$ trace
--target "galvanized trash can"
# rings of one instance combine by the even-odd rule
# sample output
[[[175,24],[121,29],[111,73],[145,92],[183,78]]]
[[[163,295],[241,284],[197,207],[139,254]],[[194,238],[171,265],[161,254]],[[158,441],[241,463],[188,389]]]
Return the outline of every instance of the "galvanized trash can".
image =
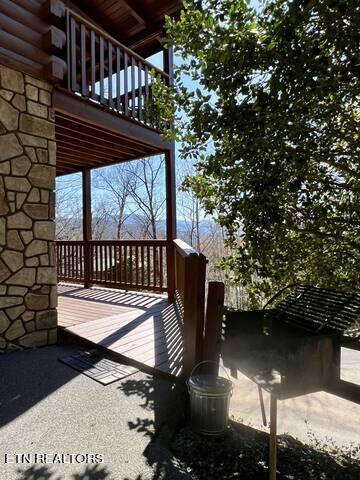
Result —
[[[216,362],[204,361],[195,366],[190,375],[188,382],[188,386],[190,397],[190,421],[191,427],[195,432],[207,435],[220,435],[227,429],[228,422],[230,398],[233,390],[233,384],[224,368],[224,370],[228,378],[206,374],[202,374],[194,375],[194,373],[199,366],[206,363],[214,363]]]

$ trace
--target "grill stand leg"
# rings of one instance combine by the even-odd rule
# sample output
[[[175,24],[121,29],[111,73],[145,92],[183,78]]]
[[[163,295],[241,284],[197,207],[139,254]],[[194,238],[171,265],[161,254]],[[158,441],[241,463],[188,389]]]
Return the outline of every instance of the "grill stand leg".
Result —
[[[270,395],[270,425],[269,448],[269,480],[276,480],[277,460],[277,399],[274,395]]]

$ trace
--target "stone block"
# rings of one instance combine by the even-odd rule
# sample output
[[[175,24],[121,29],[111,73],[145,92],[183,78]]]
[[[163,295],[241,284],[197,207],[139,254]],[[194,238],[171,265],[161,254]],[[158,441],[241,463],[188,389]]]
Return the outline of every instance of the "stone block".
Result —
[[[44,149],[37,149],[36,154],[37,152],[37,158],[39,163],[47,164],[48,162],[48,151]]]
[[[0,74],[1,86],[6,89],[15,92],[20,93],[24,93],[24,79],[22,73],[16,71],[8,68],[0,64]]]
[[[57,327],[57,314],[56,310],[47,310],[49,311],[39,312],[36,315],[36,328],[39,330],[52,328]]]
[[[40,117],[41,118],[47,119],[48,117],[48,107],[39,103],[28,100],[27,103],[27,110],[29,114]]]
[[[56,309],[58,301],[58,297],[57,286],[52,286],[51,289],[49,303],[50,308]]]
[[[24,250],[24,245],[17,230],[9,230],[7,233],[7,244],[9,247],[10,245],[13,250],[22,251]]]
[[[25,304],[27,308],[28,308],[35,311],[48,309],[49,305],[49,297],[48,295],[44,295],[38,294],[31,292],[26,295],[25,300]]]
[[[10,320],[14,320],[18,318],[25,310],[26,309],[24,305],[21,305],[13,307],[7,309],[6,312],[6,313],[10,319]]]
[[[38,257],[31,257],[33,258],[26,259],[25,264],[28,267],[35,267],[39,266],[39,261]]]
[[[47,205],[37,204],[25,204],[24,206],[24,210],[26,214],[30,217],[35,220],[47,220],[49,217],[49,209]]]
[[[0,163],[0,175],[9,175],[10,173],[10,162],[8,161],[4,161]]]
[[[14,177],[8,176],[6,177],[5,178],[5,185],[8,190],[11,190],[21,192],[29,192],[31,188],[31,186],[29,182],[26,178],[20,177]]]
[[[0,97],[1,97],[7,101],[10,102],[14,95],[14,93],[10,91],[1,89],[0,92]]]
[[[17,193],[16,196],[16,208],[17,210],[21,209],[22,206],[25,200],[27,195],[23,193]]]
[[[16,108],[21,112],[27,111],[26,110],[26,101],[24,96],[19,94],[16,94],[12,101],[12,105]]]
[[[11,229],[11,228],[18,229],[31,229],[32,227],[32,220],[26,215],[22,212],[18,212],[8,217],[7,222],[8,220],[8,228]]]
[[[39,92],[38,88],[30,84],[27,84],[25,88],[25,92],[27,100],[28,99],[37,102],[39,98]]]
[[[13,158],[11,161],[11,169],[12,175],[19,176],[26,176],[30,169],[31,165],[31,163],[27,156],[22,156],[17,158]]]
[[[0,136],[0,161],[7,160],[19,156],[23,153],[23,148],[20,144],[15,134],[13,132],[8,134]]]
[[[35,135],[29,135],[21,133],[19,135],[21,141],[24,146],[36,147],[43,148],[47,148],[47,140],[43,138],[38,137]]]
[[[35,331],[35,321],[31,321],[26,323],[25,322],[24,326],[27,333],[30,333]]]
[[[20,116],[20,123],[19,128],[21,132],[28,134],[47,138],[53,140],[55,137],[55,125],[47,120],[36,117],[28,114],[22,113]]]
[[[28,290],[26,287],[9,286],[9,289],[8,294],[11,295],[19,296],[24,297],[24,296]]]
[[[50,106],[52,105],[52,100],[51,93],[48,91],[44,90],[40,90],[39,95],[39,101],[45,105]]]
[[[35,284],[36,274],[36,268],[32,268],[24,267],[19,271],[14,274],[9,278],[8,278],[6,282],[7,284],[25,286],[30,287],[34,285]]]
[[[55,219],[56,200],[55,193],[56,192],[49,192],[49,218],[53,220]]]
[[[22,316],[22,319],[25,323],[31,321],[35,316],[35,312],[29,311],[25,311]]]
[[[25,335],[19,340],[19,344],[24,347],[30,348],[31,347],[36,347],[43,346],[47,345],[47,331],[45,330],[39,330]]]
[[[37,239],[53,241],[55,238],[55,222],[51,221],[35,221],[34,224],[34,235]]]
[[[48,242],[41,240],[33,240],[27,247],[25,251],[25,255],[26,257],[30,257],[46,253],[48,253]]]
[[[25,245],[28,245],[33,239],[33,232],[31,231],[22,231],[21,230],[20,235]]]
[[[6,130],[11,131],[17,130],[18,128],[19,113],[17,109],[10,105],[7,101],[2,98],[0,98],[0,116],[2,123],[6,129]]]
[[[50,192],[46,190],[41,190],[41,203],[46,204],[50,203],[49,202],[49,194],[54,192]]]
[[[17,271],[23,266],[24,262],[23,254],[19,252],[11,250],[4,250],[1,255],[1,258],[12,272],[16,272]]]
[[[0,283],[4,282],[11,274],[11,272],[4,262],[1,259],[0,262]]]
[[[34,147],[25,147],[25,151],[29,158],[33,163],[36,163],[37,161],[36,151]]]
[[[29,203],[39,203],[40,201],[40,192],[38,188],[32,188],[32,189],[29,195],[28,200]]]
[[[5,218],[0,218],[0,245],[5,245],[6,241],[6,222]]]
[[[0,297],[0,311],[5,309],[11,307],[19,305],[23,303],[23,301],[22,297],[12,296],[4,296]]]
[[[49,266],[49,255],[48,255],[45,254],[40,256],[40,265],[43,266]]]
[[[40,89],[50,92],[52,91],[53,87],[52,85],[46,82],[39,80],[27,75],[25,75],[25,79],[26,83],[28,83],[37,87]]]
[[[52,165],[56,165],[56,143],[52,141],[49,140],[48,144],[49,160],[49,164]]]
[[[42,284],[56,285],[57,283],[57,273],[55,267],[38,267],[37,272],[37,283]]]
[[[25,331],[22,321],[18,319],[10,325],[5,334],[5,338],[10,341],[12,341],[24,335]]]
[[[55,190],[55,168],[51,166],[40,164],[36,164],[32,166],[29,175],[29,179],[33,186],[42,188],[50,190]]]
[[[9,327],[10,323],[9,319],[8,318],[5,313],[5,312],[0,311],[0,334],[1,334]]]
[[[7,343],[5,339],[0,337],[0,350],[1,352],[5,351],[7,344]]]
[[[7,198],[6,197],[6,192],[4,186],[2,177],[0,177],[0,216],[2,216],[6,215],[9,211],[10,210]]]

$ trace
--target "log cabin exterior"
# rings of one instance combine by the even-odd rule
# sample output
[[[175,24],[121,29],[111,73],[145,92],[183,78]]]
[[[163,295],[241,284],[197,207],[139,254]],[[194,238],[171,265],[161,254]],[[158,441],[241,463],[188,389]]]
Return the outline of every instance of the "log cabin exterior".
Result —
[[[171,300],[175,293],[175,252],[173,242],[176,236],[174,144],[161,138],[161,126],[149,116],[149,108],[152,98],[151,85],[155,75],[167,83],[171,82],[172,68],[172,52],[163,48],[165,15],[177,15],[183,3],[179,0],[63,0],[1,0],[0,5],[0,350],[5,351],[56,343],[57,333],[57,278],[83,283],[133,289],[166,292]],[[167,239],[157,241],[93,242],[91,238],[91,169],[98,167],[141,158],[164,153],[166,169]],[[83,183],[83,242],[55,245],[55,177],[82,171]],[[146,58],[161,51],[163,56],[163,68],[155,68]],[[115,268],[116,263],[130,256],[131,269]]]

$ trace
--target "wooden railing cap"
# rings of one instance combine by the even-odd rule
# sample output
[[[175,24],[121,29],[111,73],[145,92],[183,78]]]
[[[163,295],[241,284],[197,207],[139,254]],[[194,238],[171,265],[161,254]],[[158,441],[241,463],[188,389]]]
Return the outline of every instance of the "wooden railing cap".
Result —
[[[186,256],[197,256],[199,255],[197,251],[185,242],[180,239],[175,239],[174,242],[174,244],[177,250],[181,255]]]

